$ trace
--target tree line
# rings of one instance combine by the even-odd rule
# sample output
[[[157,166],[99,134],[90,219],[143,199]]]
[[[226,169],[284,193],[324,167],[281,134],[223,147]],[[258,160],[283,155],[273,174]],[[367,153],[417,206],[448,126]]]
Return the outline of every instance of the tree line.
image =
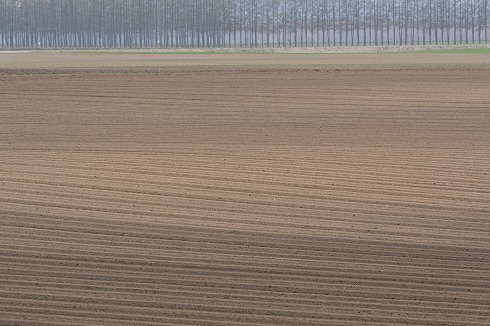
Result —
[[[489,23],[489,0],[0,0],[0,47],[5,48],[153,48],[220,47],[266,47],[384,45],[480,43],[488,41]]]

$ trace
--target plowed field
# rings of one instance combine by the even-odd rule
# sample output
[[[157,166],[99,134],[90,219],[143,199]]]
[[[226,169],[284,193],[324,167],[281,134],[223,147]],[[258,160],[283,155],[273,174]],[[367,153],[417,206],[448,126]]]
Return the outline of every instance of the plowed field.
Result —
[[[121,71],[48,71],[11,70],[0,76],[0,325],[459,325],[490,325],[490,72],[489,68],[405,69],[347,69],[318,71],[285,69],[217,69],[210,71]]]

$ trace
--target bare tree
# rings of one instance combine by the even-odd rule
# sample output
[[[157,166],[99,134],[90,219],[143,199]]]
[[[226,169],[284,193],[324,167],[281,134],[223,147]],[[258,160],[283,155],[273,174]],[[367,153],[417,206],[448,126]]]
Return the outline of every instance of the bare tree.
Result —
[[[108,48],[121,47],[125,48],[174,47],[217,47],[240,46],[246,47],[359,45],[456,43],[487,42],[489,28],[489,0],[0,0],[0,48],[20,48],[53,47],[68,48],[89,47]]]

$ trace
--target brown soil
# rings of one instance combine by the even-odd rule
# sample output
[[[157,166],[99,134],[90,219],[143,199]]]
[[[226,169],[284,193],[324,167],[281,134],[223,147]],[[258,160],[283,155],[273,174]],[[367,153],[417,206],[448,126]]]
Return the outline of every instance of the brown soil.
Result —
[[[0,76],[0,325],[486,325],[490,324],[490,91],[489,71],[427,70],[402,71],[236,71],[119,74],[34,75]]]
[[[0,51],[0,75],[9,74],[74,74],[100,72],[109,73],[126,73],[130,72],[151,73],[209,71],[227,71],[302,70],[390,70],[394,69],[427,70],[490,70],[490,55],[483,53],[476,54],[454,53],[426,53],[422,52],[400,53],[313,53],[309,54],[287,53],[185,53],[181,54],[171,53],[143,52],[139,51],[131,52],[96,51],[92,52],[38,52],[12,53]]]

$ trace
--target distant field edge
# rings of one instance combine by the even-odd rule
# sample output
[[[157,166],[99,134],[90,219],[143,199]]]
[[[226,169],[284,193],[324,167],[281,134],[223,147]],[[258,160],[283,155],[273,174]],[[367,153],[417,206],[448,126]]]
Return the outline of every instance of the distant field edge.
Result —
[[[159,71],[158,67],[139,69],[126,69],[122,68],[102,69],[7,69],[0,69],[0,77],[33,76],[56,76],[97,75],[122,75],[126,74],[135,75],[142,74],[158,76],[159,75],[163,76],[177,74],[211,74],[242,73],[299,72],[334,73],[347,72],[386,71],[390,70],[402,72],[405,71],[445,71],[488,71],[490,74],[490,67],[458,67],[454,68],[438,67],[421,67],[413,67],[401,68],[397,67],[348,68],[344,67],[336,68],[306,68],[296,67],[286,68],[276,67],[264,69],[260,68],[221,67],[197,69],[195,67],[172,69],[164,69]]]
[[[375,47],[368,53],[365,47],[342,48],[342,52],[319,52],[321,48],[284,48],[279,52],[243,52],[244,49],[235,49],[240,52],[207,52],[201,49],[188,49],[192,52],[157,52],[149,51],[145,49],[140,51],[130,50],[62,50],[0,52],[0,75],[80,74],[153,73],[151,74],[231,71],[235,72],[242,71],[300,71],[399,70],[490,70],[490,45],[465,45],[449,46],[445,45],[419,46]],[[266,49],[271,51],[279,49]]]
[[[413,52],[432,53],[463,53],[474,54],[490,53],[490,42],[478,44],[461,44],[417,45],[397,45],[357,46],[297,47],[244,47],[222,48],[144,48],[136,49],[114,48],[45,48],[41,49],[35,48],[18,48],[12,49],[0,48],[0,53],[42,52],[69,53],[101,54],[105,53],[110,54],[124,53],[125,54],[154,54],[158,53],[163,54],[264,54],[268,53],[273,54],[333,54],[344,53],[348,54],[363,53],[409,53]]]
[[[214,74],[218,73],[222,74],[229,73],[252,73],[287,72],[304,72],[306,71],[320,73],[359,72],[389,70],[402,72],[405,71],[413,71],[417,70],[430,72],[431,71],[441,71],[445,70],[452,71],[488,71],[490,74],[490,67],[484,67],[480,68],[474,67],[466,67],[445,69],[444,67],[438,68],[428,68],[424,67],[414,68],[364,68],[360,69],[354,68],[275,68],[265,69],[243,68],[237,68],[229,67],[225,69],[176,69],[159,71],[157,67],[153,69],[150,68],[146,69],[0,69],[0,77],[45,76],[67,76],[96,75],[119,75],[128,74],[133,75],[141,74],[157,76],[160,75],[162,76],[176,74]]]

